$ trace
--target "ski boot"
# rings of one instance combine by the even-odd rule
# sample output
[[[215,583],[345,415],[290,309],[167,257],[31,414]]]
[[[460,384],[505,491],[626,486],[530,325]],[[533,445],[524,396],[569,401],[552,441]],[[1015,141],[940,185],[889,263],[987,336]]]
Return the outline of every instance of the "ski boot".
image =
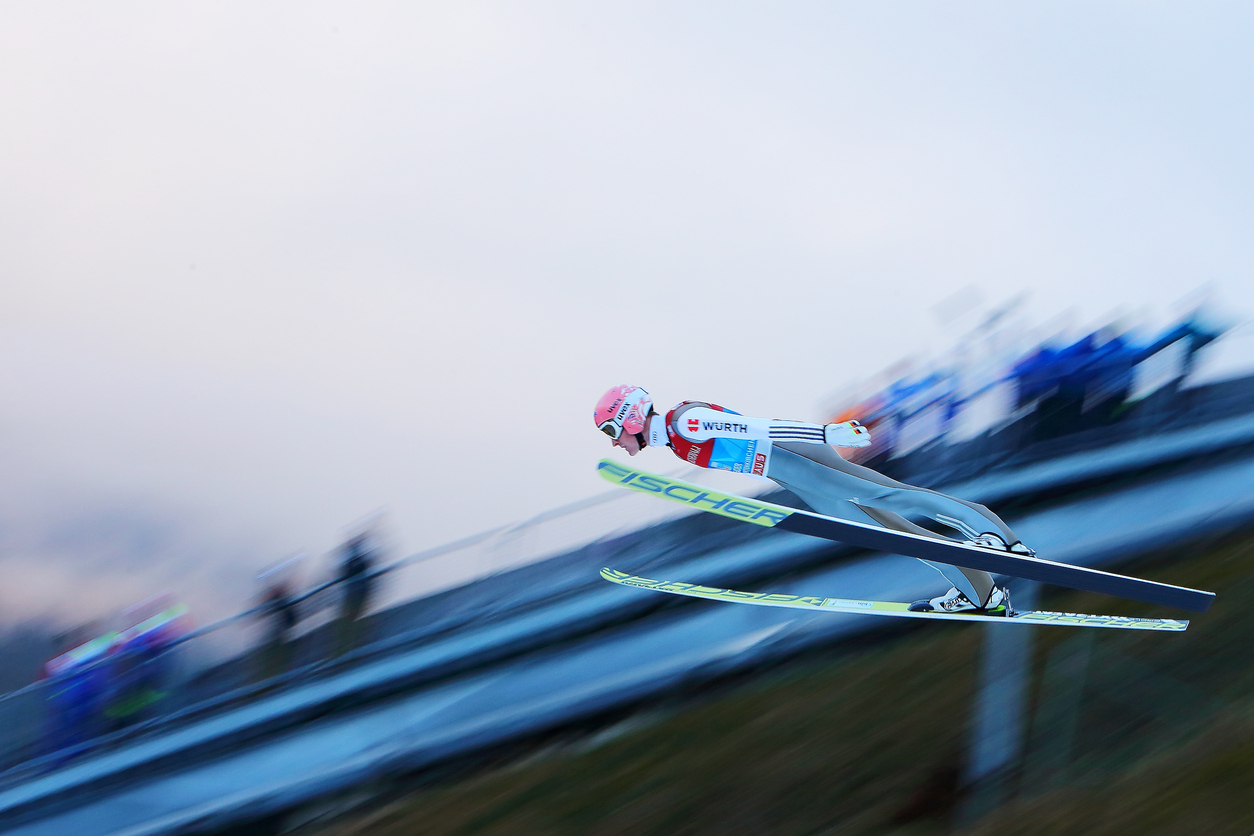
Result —
[[[909,610],[915,612],[929,612],[948,613],[969,612],[992,616],[1008,616],[1014,613],[1010,604],[1008,589],[995,586],[985,607],[978,607],[964,594],[952,586],[947,593],[928,600],[919,600],[909,605]]]
[[[986,532],[971,540],[967,540],[966,544],[985,548],[989,548],[1021,556],[1032,557],[1036,555],[1035,551],[1020,541],[1008,545],[1002,537],[996,533]]]

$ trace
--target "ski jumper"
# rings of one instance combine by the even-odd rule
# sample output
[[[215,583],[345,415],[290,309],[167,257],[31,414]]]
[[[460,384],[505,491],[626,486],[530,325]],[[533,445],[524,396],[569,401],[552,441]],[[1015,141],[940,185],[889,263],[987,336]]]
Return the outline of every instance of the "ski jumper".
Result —
[[[995,533],[1010,545],[1019,540],[1004,522],[984,506],[893,480],[873,470],[847,461],[828,446],[824,426],[803,422],[760,419],[744,416],[714,404],[686,400],[665,415],[665,438],[650,424],[649,446],[669,445],[677,456],[696,466],[765,476],[799,497],[815,511],[838,518],[931,537],[941,537],[909,519],[929,520],[959,532],[966,541],[985,533]],[[986,603],[995,587],[990,573],[923,560],[978,606]]]

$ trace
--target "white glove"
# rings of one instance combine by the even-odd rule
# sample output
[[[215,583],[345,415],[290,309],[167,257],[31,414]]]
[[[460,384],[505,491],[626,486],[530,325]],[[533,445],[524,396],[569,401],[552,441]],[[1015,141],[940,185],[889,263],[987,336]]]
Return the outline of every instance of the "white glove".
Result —
[[[831,446],[861,448],[870,446],[871,438],[868,429],[855,420],[836,424],[828,424],[824,426],[824,441]]]

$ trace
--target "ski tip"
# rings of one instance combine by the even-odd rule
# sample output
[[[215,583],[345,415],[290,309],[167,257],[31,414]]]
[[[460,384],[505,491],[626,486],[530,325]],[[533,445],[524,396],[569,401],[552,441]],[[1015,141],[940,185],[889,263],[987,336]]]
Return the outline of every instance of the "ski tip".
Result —
[[[627,580],[637,576],[607,567],[603,567],[600,571],[600,575],[604,580],[616,583],[623,583]]]
[[[597,471],[602,477],[615,482],[620,481],[627,477],[633,472],[633,468],[625,467],[608,458],[601,458],[597,464]]]

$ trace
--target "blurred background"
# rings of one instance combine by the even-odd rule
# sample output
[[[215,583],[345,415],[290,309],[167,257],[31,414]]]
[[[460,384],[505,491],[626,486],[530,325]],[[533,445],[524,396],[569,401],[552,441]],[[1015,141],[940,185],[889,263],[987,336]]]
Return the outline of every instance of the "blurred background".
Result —
[[[1254,810],[1235,790],[1254,779],[1245,601],[1254,603],[1254,312],[1249,8],[1238,4],[865,5],[576,7],[568,4],[14,4],[0,8],[0,696],[0,828],[23,832],[796,832],[1251,833]],[[909,600],[936,585],[916,562],[693,517],[601,488],[593,463],[608,450],[588,419],[597,396],[622,381],[646,385],[660,405],[701,398],[753,415],[867,422],[876,443],[855,458],[891,476],[989,504],[1045,556],[1212,589],[1219,599],[1183,636],[1069,635],[952,625],[929,629],[670,601],[601,583],[600,566],[721,586]],[[1138,605],[1023,585],[1015,601],[1104,613],[1179,616]],[[641,466],[738,492],[796,501],[749,477],[695,471],[657,450]]]

